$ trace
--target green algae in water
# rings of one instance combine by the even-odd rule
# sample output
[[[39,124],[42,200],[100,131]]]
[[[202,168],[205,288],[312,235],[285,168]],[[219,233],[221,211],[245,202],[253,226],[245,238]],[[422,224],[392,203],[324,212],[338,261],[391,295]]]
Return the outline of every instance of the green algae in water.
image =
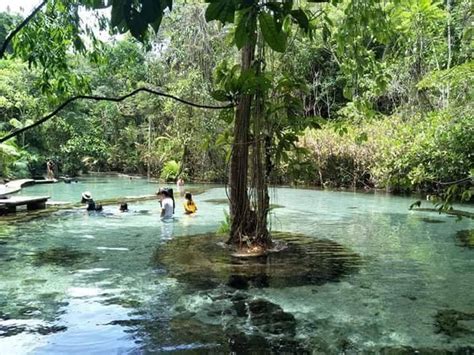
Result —
[[[435,317],[435,321],[436,331],[447,335],[451,337],[457,337],[461,336],[465,334],[474,334],[474,313],[468,313],[462,312],[455,310],[450,309],[444,310],[438,312]]]
[[[39,266],[46,265],[53,265],[66,267],[75,265],[81,262],[83,262],[85,258],[90,258],[91,254],[73,249],[65,247],[56,247],[38,252],[33,255],[33,260],[34,264]]]
[[[237,289],[245,289],[249,287],[269,287],[278,288],[311,285],[321,285],[327,282],[337,281],[346,275],[357,270],[361,262],[361,258],[343,246],[333,241],[323,240],[297,235],[274,233],[274,239],[287,245],[282,250],[258,257],[242,258],[231,257],[231,252],[224,244],[224,239],[214,234],[175,238],[156,250],[153,257],[154,264],[165,267],[172,276],[185,283],[201,289],[211,288],[224,284]]]
[[[47,335],[65,331],[67,330],[67,326],[51,325],[40,325],[36,326],[18,325],[13,324],[11,325],[0,325],[0,337],[8,337],[15,336],[22,333],[30,333],[43,335]]]
[[[101,302],[105,305],[119,305],[125,308],[138,308],[141,306],[141,302],[138,300],[134,298],[128,298],[116,296],[114,296],[103,301]]]
[[[147,335],[147,340],[143,345],[142,350],[156,350],[153,344],[164,344],[158,349],[162,351],[174,351],[185,350],[198,352],[206,350],[221,353],[247,353],[251,350],[253,354],[257,351],[265,353],[273,352],[277,353],[286,352],[310,353],[301,342],[295,340],[297,323],[296,318],[276,304],[262,298],[254,299],[250,294],[229,292],[224,291],[213,301],[194,311],[188,310],[184,307],[176,306],[175,310],[180,310],[167,322],[165,331],[159,317],[147,317],[139,319],[118,320],[110,323],[132,329],[138,333]],[[172,335],[172,341],[166,335],[167,331]],[[198,293],[195,297],[208,297]]]
[[[456,238],[458,242],[459,245],[465,247],[472,249],[474,248],[474,230],[461,230],[456,233]]]
[[[338,243],[328,240],[320,240],[300,235],[281,233],[274,233],[274,241],[286,244],[286,248],[257,257],[239,258],[231,257],[232,250],[223,243],[225,239],[214,234],[189,236],[183,236],[169,241],[155,250],[152,261],[154,265],[166,269],[171,277],[175,278],[192,293],[191,300],[178,300],[174,308],[177,313],[171,320],[169,325],[174,343],[198,344],[204,348],[219,352],[235,352],[260,351],[264,353],[276,353],[287,352],[310,353],[311,348],[303,341],[296,339],[298,323],[294,315],[283,310],[281,306],[263,298],[256,298],[246,291],[256,288],[282,288],[309,285],[322,285],[328,282],[337,282],[350,273],[357,272],[362,262],[360,256]],[[149,321],[139,326],[150,330]]]

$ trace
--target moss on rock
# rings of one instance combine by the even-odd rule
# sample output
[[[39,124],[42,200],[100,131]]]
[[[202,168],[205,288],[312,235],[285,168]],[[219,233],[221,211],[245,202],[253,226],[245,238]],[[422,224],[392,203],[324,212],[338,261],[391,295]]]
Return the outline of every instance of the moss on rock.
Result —
[[[163,267],[168,270],[171,276],[198,289],[210,289],[218,285],[225,284],[237,289],[245,289],[251,287],[287,287],[309,285],[319,285],[332,281],[337,281],[349,273],[356,271],[361,262],[361,257],[334,241],[317,239],[305,236],[280,233],[274,233],[274,240],[285,247],[257,257],[233,257],[231,249],[225,245],[224,238],[213,234],[181,237],[177,237],[156,249],[153,256],[154,265]]]

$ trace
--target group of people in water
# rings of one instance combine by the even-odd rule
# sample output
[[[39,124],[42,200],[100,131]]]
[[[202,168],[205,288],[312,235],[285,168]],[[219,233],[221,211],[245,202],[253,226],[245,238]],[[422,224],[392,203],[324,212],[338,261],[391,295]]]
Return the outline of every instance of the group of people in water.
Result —
[[[175,213],[176,205],[173,189],[171,188],[162,188],[156,193],[161,207],[160,218],[167,220],[172,219]],[[184,213],[188,215],[194,215],[197,211],[197,206],[193,199],[192,193],[184,191],[184,181],[180,178],[177,183],[178,190],[181,196],[184,196],[185,200],[183,204]],[[102,211],[103,209],[102,205],[95,202],[92,197],[91,193],[89,191],[82,193],[81,203],[86,204],[86,211]],[[126,202],[122,202],[119,207],[119,212],[129,212],[128,205]]]

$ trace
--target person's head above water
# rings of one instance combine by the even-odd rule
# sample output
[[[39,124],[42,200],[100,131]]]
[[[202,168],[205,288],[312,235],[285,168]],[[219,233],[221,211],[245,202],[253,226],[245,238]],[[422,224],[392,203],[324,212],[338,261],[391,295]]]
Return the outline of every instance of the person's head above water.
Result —
[[[82,197],[82,201],[83,203],[88,201],[91,200],[92,200],[92,196],[90,192],[86,191],[87,192],[83,192],[81,196]]]
[[[190,192],[186,192],[185,197],[186,200],[188,200],[192,201],[192,194]]]
[[[119,210],[122,212],[128,212],[128,204],[126,202],[122,202],[119,208]]]

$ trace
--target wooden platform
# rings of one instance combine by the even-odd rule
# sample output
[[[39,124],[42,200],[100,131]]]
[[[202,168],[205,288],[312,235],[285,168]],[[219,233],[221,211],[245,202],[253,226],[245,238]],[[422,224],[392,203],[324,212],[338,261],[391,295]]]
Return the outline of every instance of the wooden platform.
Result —
[[[56,179],[35,179],[37,180],[29,179],[20,179],[18,180],[14,180],[9,182],[5,184],[0,184],[0,197],[4,197],[7,195],[12,194],[18,192],[24,187],[36,184],[49,184],[56,183],[59,181]]]
[[[0,208],[6,209],[7,213],[12,213],[16,212],[17,205],[18,206],[26,205],[27,210],[33,210],[42,209],[46,208],[46,202],[51,197],[47,196],[32,197],[24,196],[13,196],[15,197],[10,197],[6,199],[0,199]]]
[[[40,179],[42,180],[36,179],[38,180],[34,180],[34,184],[49,184],[56,183],[59,181],[56,179]]]

